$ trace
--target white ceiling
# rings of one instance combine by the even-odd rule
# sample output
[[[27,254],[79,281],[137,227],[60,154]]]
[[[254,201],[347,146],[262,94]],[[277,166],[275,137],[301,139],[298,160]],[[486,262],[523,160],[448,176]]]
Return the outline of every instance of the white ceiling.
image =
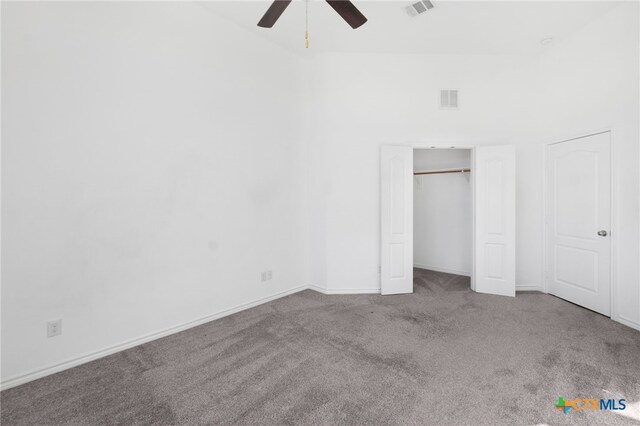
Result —
[[[351,29],[333,9],[322,0],[309,0],[309,24],[311,48],[305,52],[304,45],[305,23],[305,0],[294,0],[272,29],[259,28],[256,24],[269,6],[270,1],[216,1],[200,3],[203,7],[240,25],[292,51],[303,53],[336,52],[422,53],[447,54],[538,54],[546,48],[539,41],[546,37],[554,37],[554,42],[559,40],[621,4],[615,1],[467,1],[433,0],[434,8],[416,17],[410,17],[406,9],[413,1],[386,1],[352,0],[368,19],[367,23],[355,30]]]

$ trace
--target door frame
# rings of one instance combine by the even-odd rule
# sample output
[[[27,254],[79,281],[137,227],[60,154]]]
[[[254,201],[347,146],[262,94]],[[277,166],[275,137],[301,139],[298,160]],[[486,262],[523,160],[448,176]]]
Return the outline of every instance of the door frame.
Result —
[[[475,170],[475,160],[477,144],[449,143],[411,143],[403,145],[411,147],[414,156],[417,149],[465,149],[471,151],[471,158],[470,163],[472,171],[470,174],[470,178],[472,198],[472,217],[474,218],[472,222],[472,260],[470,282],[471,290],[475,292],[476,282],[476,252],[475,248],[476,244],[476,228],[475,224],[476,210],[475,187],[476,186],[474,168]],[[413,234],[414,225],[412,221],[411,228]]]
[[[609,233],[610,235],[610,318],[618,320],[618,316],[616,311],[615,298],[617,283],[616,265],[615,260],[617,257],[617,213],[616,204],[617,196],[614,190],[617,186],[617,174],[615,166],[615,153],[614,134],[612,125],[607,127],[578,134],[569,137],[555,138],[544,143],[543,166],[543,207],[542,211],[543,229],[542,273],[543,281],[543,289],[544,293],[549,294],[549,268],[548,255],[550,251],[549,246],[550,242],[548,234],[549,230],[549,219],[550,215],[549,208],[548,174],[549,170],[549,163],[548,159],[550,146],[563,143],[601,134],[609,133],[610,161],[610,212],[611,220]]]

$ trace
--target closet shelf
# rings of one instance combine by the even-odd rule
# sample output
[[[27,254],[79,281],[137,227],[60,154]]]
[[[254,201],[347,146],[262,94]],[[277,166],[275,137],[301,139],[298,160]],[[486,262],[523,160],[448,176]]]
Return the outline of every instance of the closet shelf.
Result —
[[[458,169],[442,170],[436,171],[418,172],[414,172],[414,175],[425,175],[438,174],[459,173],[464,173],[472,171],[468,168],[463,168],[465,169]]]

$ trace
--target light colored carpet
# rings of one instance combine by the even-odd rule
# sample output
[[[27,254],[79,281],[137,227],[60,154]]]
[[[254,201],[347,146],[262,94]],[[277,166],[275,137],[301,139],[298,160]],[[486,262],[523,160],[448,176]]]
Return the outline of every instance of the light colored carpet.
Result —
[[[567,424],[637,424],[611,411],[564,413],[553,408],[557,399],[625,397],[629,403],[640,400],[640,333],[604,317],[551,296],[537,293],[519,293],[516,299],[471,293],[468,278],[416,269],[415,294],[396,296],[360,295],[323,295],[309,290],[2,392],[1,424],[261,424],[462,424],[466,425]]]

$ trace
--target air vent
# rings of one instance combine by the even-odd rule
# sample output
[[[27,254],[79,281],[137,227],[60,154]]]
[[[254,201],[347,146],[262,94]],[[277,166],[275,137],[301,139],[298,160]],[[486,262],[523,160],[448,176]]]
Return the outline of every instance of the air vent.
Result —
[[[458,109],[458,90],[440,90],[440,108],[447,109]]]
[[[412,4],[412,5],[407,8],[407,10],[411,16],[416,16],[425,12],[428,10],[433,8],[434,6],[431,1],[427,0],[423,0]]]

